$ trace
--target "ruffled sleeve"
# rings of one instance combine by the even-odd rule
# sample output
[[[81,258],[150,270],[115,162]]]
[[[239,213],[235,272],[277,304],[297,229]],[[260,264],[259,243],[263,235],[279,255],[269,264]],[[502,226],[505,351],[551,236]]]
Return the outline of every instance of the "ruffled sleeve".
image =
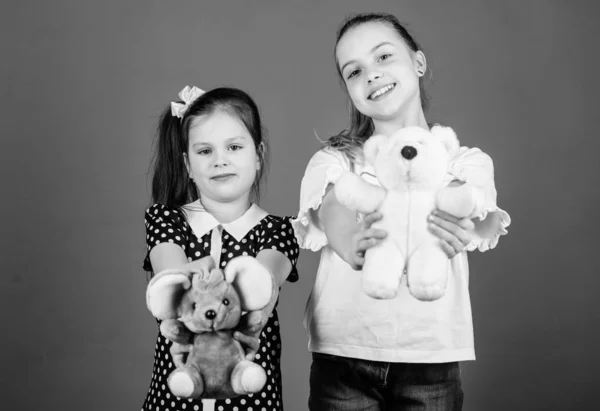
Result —
[[[481,212],[472,220],[475,224],[475,236],[466,248],[467,252],[477,249],[481,251],[486,251],[495,247],[501,235],[507,234],[506,228],[510,225],[511,221],[509,214],[497,206],[497,194],[494,179],[494,170],[492,158],[477,148],[461,147],[459,154],[453,161],[450,167],[450,173],[457,179],[463,182],[471,184],[482,189],[484,193],[484,204]]]
[[[292,220],[292,223],[298,243],[301,248],[317,251],[329,243],[327,238],[319,223],[315,221],[310,210],[317,210],[321,204],[329,184],[336,182],[344,171],[349,169],[349,163],[342,154],[331,149],[322,149],[313,156],[308,164],[303,178],[301,183],[300,202],[299,211],[296,218]]]

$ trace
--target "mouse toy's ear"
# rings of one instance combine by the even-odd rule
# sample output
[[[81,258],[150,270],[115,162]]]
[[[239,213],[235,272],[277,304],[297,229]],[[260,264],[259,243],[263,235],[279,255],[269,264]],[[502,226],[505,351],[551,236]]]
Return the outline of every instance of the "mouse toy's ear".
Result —
[[[213,269],[217,268],[214,260],[211,256],[207,256],[196,260],[192,261],[185,265],[183,268],[187,270],[197,271],[201,273],[205,276],[208,276]]]
[[[269,302],[272,296],[274,280],[272,275],[265,266],[255,258],[248,256],[238,256],[229,261],[224,270],[225,278],[227,282],[232,283],[239,295],[241,308],[245,311],[254,311],[264,308]]]
[[[177,318],[177,311],[183,295],[185,291],[189,289],[191,285],[191,276],[193,273],[188,270],[174,269],[170,269],[161,272],[152,278],[147,287],[146,298],[147,306],[154,317],[161,320],[173,318]]]

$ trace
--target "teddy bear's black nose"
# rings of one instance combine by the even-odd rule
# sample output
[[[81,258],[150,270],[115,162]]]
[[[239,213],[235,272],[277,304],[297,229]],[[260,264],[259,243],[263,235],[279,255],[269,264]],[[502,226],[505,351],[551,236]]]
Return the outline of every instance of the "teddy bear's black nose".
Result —
[[[216,316],[216,312],[213,310],[208,310],[205,314],[206,318],[210,320],[214,319]]]
[[[417,153],[417,151],[414,147],[410,146],[406,146],[402,148],[401,153],[401,154],[405,159],[410,160],[415,157],[416,157]]]

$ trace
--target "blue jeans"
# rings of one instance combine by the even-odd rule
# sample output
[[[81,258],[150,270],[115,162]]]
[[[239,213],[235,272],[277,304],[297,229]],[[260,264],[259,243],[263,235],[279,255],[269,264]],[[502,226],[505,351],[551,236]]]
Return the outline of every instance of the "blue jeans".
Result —
[[[317,353],[313,353],[313,359],[310,371],[310,386],[309,407],[310,411],[384,411],[399,410],[458,411],[462,409],[463,395],[458,362],[433,364],[411,363],[391,363],[370,361]]]

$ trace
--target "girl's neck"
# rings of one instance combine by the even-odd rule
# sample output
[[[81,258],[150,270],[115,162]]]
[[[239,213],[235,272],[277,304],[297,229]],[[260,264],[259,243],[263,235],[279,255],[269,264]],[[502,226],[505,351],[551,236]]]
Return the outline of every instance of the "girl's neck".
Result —
[[[218,221],[223,224],[232,222],[244,215],[251,205],[248,195],[236,200],[228,202],[221,202],[201,196],[200,201],[204,209],[208,212]]]
[[[423,111],[419,103],[419,106],[413,110],[405,110],[403,114],[392,119],[381,120],[373,119],[374,128],[374,134],[382,134],[388,137],[400,129],[411,126],[417,126],[429,130],[429,128]]]

